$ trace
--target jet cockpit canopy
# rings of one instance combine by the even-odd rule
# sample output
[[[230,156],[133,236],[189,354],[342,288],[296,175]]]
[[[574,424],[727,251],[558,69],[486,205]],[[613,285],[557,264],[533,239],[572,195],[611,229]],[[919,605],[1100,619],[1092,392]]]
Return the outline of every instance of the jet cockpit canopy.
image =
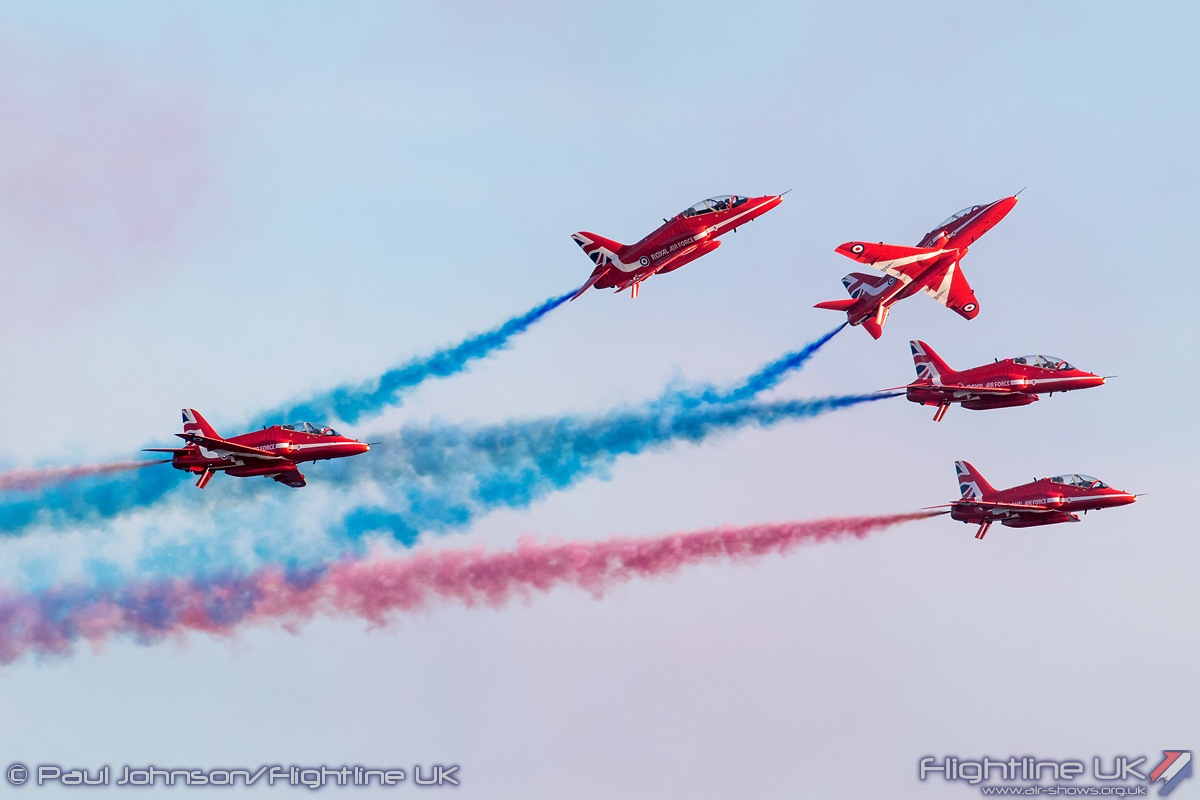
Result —
[[[318,425],[308,422],[298,422],[296,423],[280,425],[280,429],[306,433],[313,435],[338,436],[341,435],[331,427]]]
[[[972,213],[977,211],[983,207],[979,205],[975,205],[965,208],[949,217],[940,224],[937,228],[947,228],[954,222],[963,218]]]
[[[1081,474],[1066,474],[1053,477],[1050,480],[1054,483],[1077,487],[1093,489],[1098,488],[1108,488],[1107,484],[1092,476]]]
[[[1015,364],[1034,367],[1051,370],[1074,370],[1073,365],[1057,357],[1041,355],[1026,355],[1013,358]]]
[[[712,212],[728,210],[739,206],[747,201],[747,197],[735,195],[722,195],[703,200],[682,211],[678,216],[683,217],[691,217]]]

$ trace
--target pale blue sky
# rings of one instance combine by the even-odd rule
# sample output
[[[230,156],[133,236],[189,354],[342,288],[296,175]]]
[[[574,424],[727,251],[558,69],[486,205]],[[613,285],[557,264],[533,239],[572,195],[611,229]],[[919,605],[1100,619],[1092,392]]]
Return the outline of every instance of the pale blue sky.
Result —
[[[317,622],[296,636],[271,628],[146,648],[128,642],[54,662],[21,661],[0,673],[1,752],[8,760],[184,765],[442,761],[462,764],[462,797],[958,797],[967,790],[915,782],[916,760],[930,753],[1073,757],[1193,747],[1198,743],[1194,568],[1199,552],[1188,502],[1196,482],[1195,325],[1189,301],[1199,159],[1194,4],[605,4],[537,4],[0,4],[0,205],[0,258],[7,275],[0,340],[6,463],[121,458],[176,431],[179,406],[199,407],[220,430],[304,391],[370,375],[584,282],[591,266],[568,236],[581,228],[629,242],[704,195],[792,191],[783,204],[694,265],[646,283],[637,301],[591,292],[464,376],[424,387],[401,408],[351,434],[421,419],[489,420],[606,408],[652,395],[669,379],[730,380],[830,329],[838,317],[811,304],[843,296],[838,243],[856,238],[912,244],[949,213],[1026,188],[1017,207],[964,261],[983,311],[968,323],[921,296],[896,307],[881,341],[846,330],[777,395],[806,396],[892,387],[911,378],[908,338],[926,339],[956,368],[1023,352],[1048,352],[1115,379],[1103,388],[988,414],[953,409],[941,425],[902,399],[620,462],[610,474],[523,510],[495,514],[439,546],[506,545],[523,533],[584,539],[826,515],[903,511],[952,499],[953,460],[968,457],[998,487],[1068,470],[1091,473],[1148,498],[1067,527],[994,531],[980,544],[967,526],[936,518],[856,543],[826,545],[744,568],[701,568],[667,581],[630,584],[600,602],[568,589],[499,611],[438,610],[379,632],[356,622]],[[37,547],[85,548],[93,531],[37,542]]]

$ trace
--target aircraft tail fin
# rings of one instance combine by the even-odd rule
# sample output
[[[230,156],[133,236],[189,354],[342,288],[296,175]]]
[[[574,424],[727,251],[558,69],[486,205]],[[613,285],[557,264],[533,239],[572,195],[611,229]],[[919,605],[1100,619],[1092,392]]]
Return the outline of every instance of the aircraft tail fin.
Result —
[[[223,439],[196,409],[182,409],[183,431],[186,435],[188,433],[197,434],[212,439]]]
[[[910,347],[912,352],[918,383],[929,382],[935,384],[942,384],[943,376],[953,372],[928,344],[919,340],[910,340]]]
[[[996,491],[968,461],[956,461],[955,466],[961,495],[963,500],[981,500],[986,499]]]
[[[618,242],[587,231],[575,232],[571,237],[597,266],[606,266],[615,260],[619,260],[619,254],[626,246]]]
[[[572,234],[572,238],[592,261],[596,265],[589,279],[574,295],[571,300],[576,299],[599,281],[607,273],[614,262],[620,263],[619,253],[624,249],[625,245],[590,232],[582,231]]]
[[[876,296],[882,294],[886,289],[895,285],[897,279],[890,276],[861,273],[851,273],[843,277],[842,282],[851,297],[856,300],[864,296]]]

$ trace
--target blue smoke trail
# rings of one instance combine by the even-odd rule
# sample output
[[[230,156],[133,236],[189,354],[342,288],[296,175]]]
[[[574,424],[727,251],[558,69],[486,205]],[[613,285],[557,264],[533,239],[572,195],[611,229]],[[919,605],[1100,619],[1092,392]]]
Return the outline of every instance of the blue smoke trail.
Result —
[[[82,564],[90,585],[118,586],[131,574],[152,578],[211,575],[272,565],[292,571],[316,569],[333,559],[361,555],[379,535],[400,546],[412,546],[422,534],[443,534],[463,529],[494,510],[524,508],[593,476],[606,477],[610,466],[622,457],[663,449],[677,442],[700,443],[715,435],[747,427],[764,428],[792,420],[799,420],[899,395],[876,393],[767,403],[747,402],[724,405],[699,405],[661,400],[600,415],[534,419],[481,426],[454,424],[408,425],[391,435],[367,458],[333,462],[322,470],[319,493],[308,496],[256,491],[250,481],[223,482],[220,495],[194,492],[180,501],[208,514],[184,513],[190,527],[184,531],[159,530],[154,521],[141,533],[142,548],[134,562],[115,563],[105,553],[102,539],[92,539]],[[43,551],[23,572],[31,590],[47,589],[63,577],[61,558],[53,551]]]
[[[570,298],[573,292],[552,298],[484,333],[475,335],[383,373],[378,379],[355,386],[344,386],[329,390],[305,401],[264,412],[253,421],[251,428],[302,418],[321,420],[333,417],[350,423],[396,402],[403,393],[428,379],[447,377],[462,371],[471,362],[491,355]],[[0,533],[18,533],[35,524],[61,526],[109,519],[129,511],[154,504],[169,493],[187,487],[187,481],[170,470],[157,470],[138,475],[123,475],[102,480],[86,479],[28,492],[7,492],[0,501]]]
[[[809,343],[799,350],[788,353],[767,365],[747,378],[741,384],[722,392],[707,392],[702,397],[703,402],[714,403],[730,403],[748,400],[778,385],[789,373],[803,367],[813,356],[820,349],[845,327],[847,323],[843,323],[821,337]]]
[[[265,486],[262,481],[238,480],[233,485],[197,496],[187,476],[166,468],[103,478],[86,479],[25,493],[9,492],[0,497],[0,533],[18,535],[36,524],[59,528],[102,521],[155,504],[171,493],[184,502],[199,504],[227,503],[238,500],[260,502],[278,486]],[[684,425],[690,418],[682,412],[712,406],[708,411],[697,411],[696,419],[716,415],[718,406],[737,405],[775,386],[791,372],[804,366],[810,358],[840,330],[840,326],[800,349],[775,360],[732,388],[720,389],[710,386],[688,387],[669,391],[635,410],[620,411],[594,418],[575,417],[551,418],[530,422],[514,422],[482,429],[447,427],[438,430],[452,431],[492,431],[490,435],[513,440],[558,424],[565,433],[588,430],[589,418],[596,426],[662,425],[661,416],[668,410],[675,415],[673,424]],[[418,371],[427,377],[444,374],[446,359],[462,365],[462,353],[480,353],[482,345],[470,345],[509,327],[512,320],[496,330],[387,374],[405,373],[409,382]],[[344,469],[332,467],[322,472],[353,477],[354,482],[370,479],[376,465],[384,461],[378,450],[367,456],[355,459]],[[409,497],[409,507],[439,509],[449,519],[459,512],[431,497]],[[421,440],[422,428],[407,428],[393,447],[406,447],[405,435]],[[557,298],[538,307],[543,315],[564,298]],[[515,319],[532,325],[531,312]],[[375,481],[384,481],[387,470],[381,466]],[[367,394],[378,399],[382,388]],[[333,391],[330,395],[351,391],[345,388]]]
[[[129,511],[153,505],[170,493],[190,484],[177,471],[163,467],[115,476],[86,478],[29,492],[5,492],[0,501],[0,535],[19,535],[32,526],[43,524],[54,527],[91,523],[116,517]]]
[[[345,385],[322,392],[310,398],[263,412],[252,421],[251,428],[295,420],[338,421],[353,423],[366,416],[374,415],[387,406],[395,405],[405,391],[412,389],[429,379],[449,377],[464,370],[470,362],[487,357],[507,345],[511,338],[523,332],[573,296],[574,291],[552,298],[484,333],[478,334],[387,371],[377,378],[355,385]]]
[[[407,427],[385,440],[388,456],[371,465],[350,465],[345,478],[354,481],[369,478],[381,484],[389,503],[355,509],[345,520],[345,534],[352,539],[383,529],[403,545],[411,545],[420,533],[436,533],[462,527],[482,515],[498,508],[525,508],[551,493],[563,490],[604,469],[620,458],[666,447],[677,442],[698,443],[716,434],[747,427],[763,428],[897,396],[875,393],[775,402],[693,406],[676,402],[657,402],[644,409],[625,410],[594,417],[569,417],[505,423],[473,429],[450,425],[423,428]]]
[[[490,511],[502,508],[524,508],[554,492],[564,490],[602,471],[620,458],[666,447],[678,442],[699,443],[719,433],[750,427],[765,428],[899,395],[874,393],[763,403],[744,402],[721,405],[691,405],[674,398],[596,416],[572,416],[508,422],[476,428],[459,425],[406,426],[385,440],[378,459],[348,463],[340,475],[327,477],[338,484],[374,483],[386,495],[386,503],[355,508],[344,520],[344,533],[351,541],[374,531],[385,530],[403,545],[411,545],[421,533],[436,533],[464,527]]]

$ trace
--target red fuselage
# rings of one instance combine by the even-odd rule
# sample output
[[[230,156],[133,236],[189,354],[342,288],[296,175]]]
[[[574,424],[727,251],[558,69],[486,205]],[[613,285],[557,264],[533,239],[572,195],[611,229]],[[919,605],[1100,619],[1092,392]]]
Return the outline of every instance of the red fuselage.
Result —
[[[1098,481],[1078,485],[1062,483],[1050,478],[1042,478],[1032,482],[1007,489],[994,491],[985,498],[991,505],[986,505],[967,499],[952,504],[951,518],[968,523],[979,524],[998,521],[1009,527],[1029,527],[1074,521],[1072,512],[1082,512],[1126,505],[1136,501],[1135,495],[1108,486]]]
[[[1037,355],[1015,357],[961,371],[950,370],[926,342],[915,340],[910,342],[918,379],[905,387],[907,399],[920,404],[940,407],[934,419],[939,422],[950,404],[960,404],[967,409],[982,410],[1027,405],[1037,401],[1040,395],[1095,387],[1105,383],[1105,378],[1076,368],[1064,360],[1049,356]]]
[[[260,430],[228,438],[221,437],[197,410],[186,408],[182,411],[183,433],[176,434],[188,444],[181,448],[146,448],[151,452],[171,453],[173,466],[177,469],[200,475],[197,486],[203,489],[215,474],[222,472],[235,477],[263,476],[295,488],[305,486],[305,478],[296,464],[359,455],[371,449],[368,444],[339,434],[331,428],[305,422],[292,425],[273,425]]]
[[[1012,210],[1018,200],[1013,196],[984,205],[971,206],[953,215],[923,237],[919,245],[912,247],[875,242],[851,241],[837,247],[836,252],[859,263],[870,266],[883,275],[853,272],[841,280],[851,298],[818,302],[815,307],[844,312],[850,325],[861,326],[875,339],[880,339],[891,305],[920,291],[929,295],[943,305],[966,319],[972,319],[979,314],[979,303],[959,264],[972,244]]]
[[[1007,527],[1024,528],[1079,521],[1078,513],[1130,504],[1136,501],[1136,495],[1116,489],[1091,476],[1080,474],[1067,474],[1042,479],[1003,490],[994,489],[969,462],[960,461],[955,463],[961,498],[949,504],[951,517],[965,523],[979,525],[976,539],[983,539],[992,524],[998,522]]]
[[[586,231],[576,233],[572,237],[597,266],[580,293],[591,287],[623,289],[633,287],[654,274],[670,272],[719,247],[718,237],[755,219],[778,205],[783,200],[781,195],[754,197],[732,195],[710,198],[686,209],[634,244],[624,245]]]
[[[261,430],[231,437],[225,440],[232,444],[243,445],[272,453],[294,464],[354,456],[370,451],[369,444],[339,435],[326,435],[286,429],[278,424]],[[251,459],[240,459],[235,455],[223,457],[217,453],[199,445],[192,444],[175,454],[171,464],[178,469],[199,473],[207,469],[219,469],[232,476],[263,475],[278,471],[278,467],[248,463]]]
[[[1017,201],[1015,196],[963,210],[961,217],[949,219],[926,234],[916,246],[923,248],[936,248],[945,251],[935,258],[920,262],[919,267],[911,272],[911,282],[896,281],[879,294],[864,294],[854,306],[846,310],[850,325],[859,325],[870,319],[881,317],[880,308],[887,309],[897,302],[931,286],[935,277],[943,275],[966,255],[971,245],[989,231],[1011,211]],[[856,243],[846,243],[836,248],[836,252],[858,261],[852,249]]]

